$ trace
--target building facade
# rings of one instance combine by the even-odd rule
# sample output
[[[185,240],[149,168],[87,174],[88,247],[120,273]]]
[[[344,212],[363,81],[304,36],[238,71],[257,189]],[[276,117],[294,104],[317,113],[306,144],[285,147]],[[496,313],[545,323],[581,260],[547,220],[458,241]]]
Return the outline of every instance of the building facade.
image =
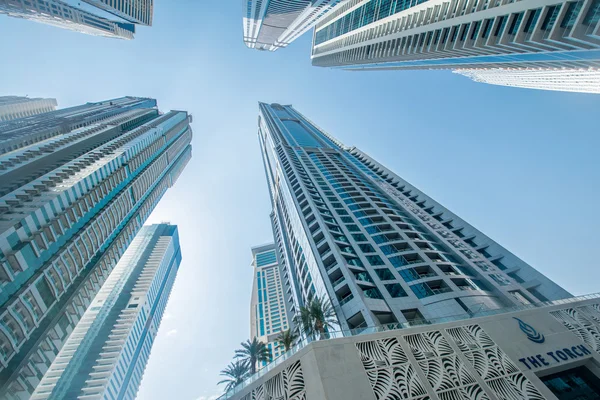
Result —
[[[56,110],[57,103],[56,99],[32,98],[17,96],[0,96],[0,122],[22,118],[52,111]]]
[[[118,1],[112,0],[0,0],[0,14],[5,14],[14,17],[26,19],[92,35],[126,39],[133,39],[135,32],[136,23],[149,26],[152,24],[153,0]]]
[[[0,197],[0,398],[28,399],[114,267],[162,196],[174,183],[191,157],[191,117],[185,111],[172,111],[162,114],[156,108],[154,99],[137,99],[146,103],[148,108],[126,108],[94,123],[72,126],[72,130],[53,137],[49,148],[45,148],[46,140],[23,147],[23,156],[13,160],[14,151],[0,156],[0,180],[3,190]],[[18,166],[21,173],[9,179],[18,186],[6,186],[6,174]],[[66,150],[58,159],[54,158],[59,149]]]
[[[45,141],[42,145],[48,145],[48,148],[40,148],[45,152],[54,152],[80,138],[87,136],[80,134],[88,127],[128,111],[139,109],[151,109],[156,107],[156,101],[152,99],[132,97],[123,97],[121,98],[98,102],[88,103],[78,106],[66,108],[0,123],[0,155],[40,142]],[[48,140],[60,135],[69,135],[74,137],[66,142],[59,142],[57,147],[56,142],[60,139]],[[20,153],[15,152],[9,157],[14,157],[17,164],[25,164],[15,158],[24,156]],[[27,151],[23,148],[22,152]],[[7,159],[5,163],[11,160]]]
[[[565,70],[561,69],[487,69],[479,70],[457,69],[452,72],[466,76],[477,82],[506,86],[546,90],[600,94],[600,70],[580,69],[582,70],[569,69]]]
[[[332,7],[346,0],[273,0],[269,1],[261,0],[245,0],[245,15],[243,19],[244,41],[249,48],[272,51],[285,47],[312,27],[330,11]]]
[[[405,1],[351,0],[336,7],[316,26],[313,40],[312,65],[354,70],[371,69],[525,69],[561,69],[574,70],[589,69],[597,71],[600,67],[600,4],[599,0],[557,1],[523,0],[519,1],[497,0],[417,0]]]
[[[143,227],[125,252],[47,372],[31,398],[36,400],[51,399],[122,399],[135,400],[150,353],[155,338],[177,273],[181,258],[177,226],[162,224]]]
[[[366,328],[440,318],[467,318],[481,312],[558,299],[569,298],[570,294],[538,271],[406,181],[358,149],[347,147],[321,130],[291,106],[260,103],[259,137],[273,208],[274,231],[285,272],[282,276],[285,287],[292,294],[292,315],[314,295],[324,296],[330,300],[336,312],[341,330],[355,332]]]
[[[492,316],[417,326],[376,333],[312,342],[290,357],[271,368],[249,384],[222,396],[219,400],[241,400],[281,398],[293,400],[314,400],[318,399],[339,400],[355,399],[368,400],[566,400],[600,400],[600,298],[596,295],[520,308]]]
[[[283,284],[281,266],[278,261],[277,252],[275,244],[268,244],[252,248],[254,276],[251,303],[251,338],[255,338],[266,344],[273,358],[276,358],[286,352],[277,339],[281,332],[293,328],[290,312],[290,298],[286,294],[285,286]]]

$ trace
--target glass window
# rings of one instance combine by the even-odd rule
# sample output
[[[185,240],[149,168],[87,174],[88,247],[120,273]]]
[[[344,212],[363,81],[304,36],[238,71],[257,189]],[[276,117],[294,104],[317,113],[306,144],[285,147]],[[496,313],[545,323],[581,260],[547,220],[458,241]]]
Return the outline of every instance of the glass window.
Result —
[[[420,283],[422,284],[411,285],[411,289],[419,299],[431,296],[434,294],[432,290],[426,284]]]
[[[274,250],[266,252],[257,254],[256,257],[256,261],[257,267],[259,267],[275,263],[276,261],[276,255]]]
[[[367,241],[366,237],[362,234],[354,234],[352,235],[354,239],[354,240],[358,242],[362,242]]]
[[[375,299],[383,299],[383,297],[378,289],[374,288],[370,288],[372,289],[367,289],[363,291],[365,297]]]
[[[385,268],[381,269],[375,269],[375,271],[377,275],[382,281],[393,280],[395,279],[394,275],[392,273],[389,269]]]
[[[384,265],[384,263],[382,259],[378,256],[377,255],[374,255],[370,256],[366,256],[367,259],[369,263],[373,266]]]
[[[400,284],[396,283],[392,284],[388,284],[384,285],[387,291],[389,292],[390,296],[395,298],[408,296],[407,295],[407,294]]]
[[[579,399],[594,400],[600,400],[600,379],[587,368],[583,366],[540,378],[544,383],[553,393],[559,400],[575,400]]]
[[[359,232],[360,230],[358,226],[356,225],[346,225],[346,229],[347,227],[348,231],[353,232]]]
[[[36,287],[46,307],[49,307],[54,303],[55,299],[54,294],[53,292],[48,284],[45,279],[41,279],[37,282]]]
[[[360,250],[365,253],[374,253],[375,251],[373,247],[370,244],[362,243],[359,245]]]

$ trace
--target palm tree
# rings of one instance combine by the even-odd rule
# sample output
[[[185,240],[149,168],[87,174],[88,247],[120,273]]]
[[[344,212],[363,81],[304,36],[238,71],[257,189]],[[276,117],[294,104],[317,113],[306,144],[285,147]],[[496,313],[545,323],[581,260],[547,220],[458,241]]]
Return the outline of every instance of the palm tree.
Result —
[[[305,306],[301,306],[299,314],[295,318],[298,326],[301,326],[305,333],[309,336],[314,336],[319,335],[319,340],[326,338],[326,330],[334,328],[334,327],[337,322],[336,314],[330,302],[324,297],[315,296]]]
[[[220,384],[226,383],[227,384],[225,388],[225,392],[227,392],[243,382],[248,375],[249,370],[249,366],[245,360],[238,360],[230,363],[225,369],[220,372],[220,375],[227,377],[227,378],[217,383]]]
[[[265,361],[270,363],[271,359],[271,354],[269,350],[266,345],[262,342],[258,341],[256,337],[252,341],[248,340],[241,343],[242,349],[236,350],[236,358],[240,358],[247,362],[249,366],[251,375],[256,373],[256,367],[257,363]]]
[[[276,340],[280,343],[280,347],[284,348],[285,352],[288,352],[294,344],[298,336],[295,332],[290,329],[288,329],[285,331],[282,330],[279,334]]]

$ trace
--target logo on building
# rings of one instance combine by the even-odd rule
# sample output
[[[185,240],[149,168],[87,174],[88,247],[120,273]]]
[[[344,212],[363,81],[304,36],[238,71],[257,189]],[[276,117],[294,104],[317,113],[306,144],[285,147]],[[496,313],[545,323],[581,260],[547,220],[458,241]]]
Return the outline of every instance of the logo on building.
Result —
[[[537,332],[535,328],[521,320],[519,318],[513,317],[515,319],[519,322],[519,326],[522,332],[526,334],[529,340],[530,340],[536,343],[540,343],[540,344],[545,342],[545,338],[543,334]]]

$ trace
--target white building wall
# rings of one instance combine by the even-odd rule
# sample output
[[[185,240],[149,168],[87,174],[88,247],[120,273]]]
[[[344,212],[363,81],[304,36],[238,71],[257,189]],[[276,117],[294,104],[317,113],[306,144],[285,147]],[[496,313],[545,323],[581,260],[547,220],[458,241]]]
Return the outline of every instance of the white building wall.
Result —
[[[468,77],[477,82],[505,86],[545,90],[600,94],[600,69],[490,69],[480,70],[458,69],[452,72]]]
[[[527,307],[485,317],[435,324],[428,324],[407,328],[335,339],[322,340],[306,344],[291,357],[277,364],[249,385],[236,388],[236,393],[226,394],[218,400],[244,400],[261,396],[265,398],[312,399],[344,400],[351,399],[371,400],[394,399],[421,400],[558,400],[542,380],[551,374],[580,367],[585,368],[600,380],[600,295],[593,295],[548,304],[541,307]]]

